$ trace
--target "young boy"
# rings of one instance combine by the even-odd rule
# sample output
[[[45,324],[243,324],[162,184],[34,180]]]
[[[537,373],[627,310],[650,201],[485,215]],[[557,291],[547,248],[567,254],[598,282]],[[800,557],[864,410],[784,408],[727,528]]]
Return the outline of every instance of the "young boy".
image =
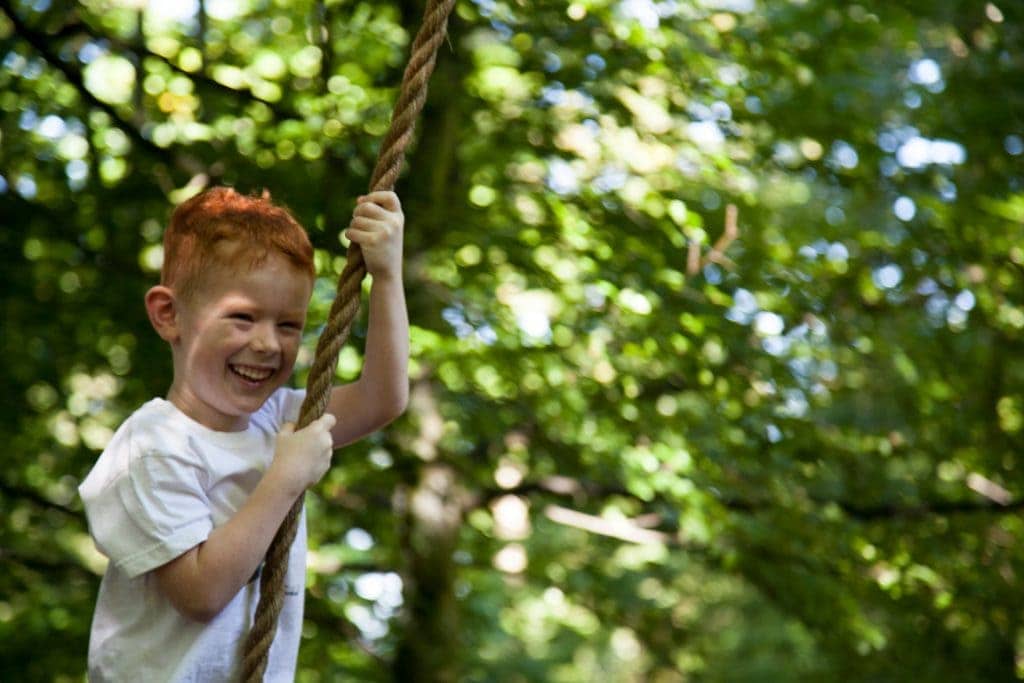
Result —
[[[313,249],[304,230],[287,211],[262,198],[244,196],[228,188],[214,188],[180,205],[174,213],[165,236],[161,284],[147,291],[145,302],[152,326],[171,347],[174,377],[166,398],[149,400],[123,423],[80,488],[93,539],[111,560],[101,585],[90,636],[89,675],[90,681],[230,681],[238,678],[243,646],[258,600],[258,569],[277,529],[298,495],[321,479],[330,464],[332,449],[353,442],[401,415],[407,402],[408,327],[401,273],[404,217],[396,194],[377,191],[359,199],[346,235],[361,247],[368,272],[373,276],[364,368],[358,381],[333,388],[326,414],[302,430],[293,430],[304,392],[283,387],[294,366],[314,278]],[[267,665],[266,681],[292,681],[302,625],[306,544],[304,515],[289,558],[285,603]]]

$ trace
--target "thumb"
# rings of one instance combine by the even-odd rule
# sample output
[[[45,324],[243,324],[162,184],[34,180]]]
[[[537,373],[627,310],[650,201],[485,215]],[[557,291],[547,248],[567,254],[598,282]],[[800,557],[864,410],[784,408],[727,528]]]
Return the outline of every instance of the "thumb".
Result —
[[[326,413],[319,418],[319,420],[326,430],[331,430],[336,423],[336,417],[330,413]]]
[[[289,434],[294,433],[295,429],[295,422],[287,422],[282,425],[279,431],[279,435],[285,435]]]

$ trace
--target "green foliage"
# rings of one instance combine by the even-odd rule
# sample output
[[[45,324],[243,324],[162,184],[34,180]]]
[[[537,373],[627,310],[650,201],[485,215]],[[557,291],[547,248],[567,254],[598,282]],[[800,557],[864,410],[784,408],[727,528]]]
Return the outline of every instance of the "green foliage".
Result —
[[[1008,680],[1024,675],[1018,578],[1024,573],[1018,455],[1024,416],[1024,194],[1021,159],[1024,152],[1024,14],[1016,2],[732,1],[517,3],[490,0],[458,4],[400,191],[408,219],[407,273],[413,349],[411,410],[396,424],[337,455],[337,465],[309,500],[312,551],[300,681],[381,680],[627,681]],[[207,15],[112,0],[0,2],[0,256],[4,277],[0,436],[10,446],[0,485],[0,680],[80,680],[101,559],[91,545],[74,489],[124,416],[170,382],[169,354],[149,328],[140,301],[159,270],[162,228],[173,205],[213,182],[273,192],[312,232],[319,270],[300,384],[342,264],[341,230],[369,175],[422,6],[417,3],[257,0],[197,3]],[[362,365],[363,321],[339,363],[339,380],[352,379]],[[729,203],[738,207],[739,239],[721,242]]]

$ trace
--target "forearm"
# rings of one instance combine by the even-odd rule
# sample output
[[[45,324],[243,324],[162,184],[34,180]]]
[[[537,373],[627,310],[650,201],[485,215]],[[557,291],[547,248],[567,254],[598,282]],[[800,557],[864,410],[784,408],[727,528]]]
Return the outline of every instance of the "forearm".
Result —
[[[281,485],[277,478],[265,475],[243,506],[224,524],[214,529],[204,542],[176,560],[157,570],[161,589],[179,611],[192,618],[202,621],[208,621],[217,615],[250,579],[263,559],[281,523],[301,491]]]
[[[333,387],[327,410],[339,419],[332,432],[334,448],[339,448],[353,442],[391,422],[404,412],[408,399],[408,375],[409,335],[405,299],[401,279],[375,278],[371,291],[369,310],[369,325],[363,369],[359,379],[355,382]]]
[[[369,300],[369,322],[363,370],[359,382],[361,391],[379,406],[390,408],[391,420],[404,411],[408,398],[409,326],[403,283],[400,276],[374,279]]]

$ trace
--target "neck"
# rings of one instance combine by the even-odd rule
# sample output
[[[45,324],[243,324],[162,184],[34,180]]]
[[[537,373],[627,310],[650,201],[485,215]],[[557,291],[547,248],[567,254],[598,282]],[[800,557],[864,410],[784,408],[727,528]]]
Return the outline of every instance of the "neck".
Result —
[[[249,420],[249,415],[234,416],[222,413],[201,401],[188,387],[183,385],[176,380],[168,391],[166,399],[185,415],[203,426],[215,431],[226,432],[244,431],[248,428]]]

